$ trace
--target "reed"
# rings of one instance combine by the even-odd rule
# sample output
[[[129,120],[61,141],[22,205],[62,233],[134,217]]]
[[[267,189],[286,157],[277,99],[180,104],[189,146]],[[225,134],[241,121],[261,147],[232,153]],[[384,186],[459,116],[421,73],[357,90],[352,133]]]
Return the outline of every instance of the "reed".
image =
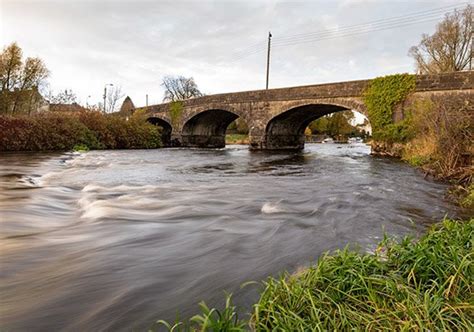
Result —
[[[270,278],[263,283],[264,289],[249,321],[239,320],[228,296],[223,312],[201,305],[201,315],[193,317],[190,322],[166,326],[172,331],[245,331],[336,331],[359,330],[382,331],[419,331],[423,330],[470,331],[474,330],[474,218],[467,221],[445,220],[432,228],[429,232],[418,240],[408,237],[398,241],[385,236],[374,254],[364,254],[346,249],[323,255],[316,265],[298,274],[285,274],[278,278]]]

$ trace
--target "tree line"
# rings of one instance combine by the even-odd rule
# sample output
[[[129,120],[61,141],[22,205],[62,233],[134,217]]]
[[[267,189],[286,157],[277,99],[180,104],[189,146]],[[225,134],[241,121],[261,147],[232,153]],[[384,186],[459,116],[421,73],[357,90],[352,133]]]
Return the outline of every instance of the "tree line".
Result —
[[[0,55],[0,114],[7,115],[29,115],[42,109],[49,104],[69,105],[73,104],[77,104],[77,95],[70,89],[66,89],[55,94],[49,89],[48,80],[50,73],[43,60],[38,57],[31,57],[23,58],[23,52],[16,42],[14,42],[4,48]],[[118,101],[124,97],[121,87],[117,86],[107,90],[106,101],[106,113],[110,113],[114,111],[118,108]],[[103,105],[100,103],[93,105],[86,105],[86,108],[94,110],[103,110]]]

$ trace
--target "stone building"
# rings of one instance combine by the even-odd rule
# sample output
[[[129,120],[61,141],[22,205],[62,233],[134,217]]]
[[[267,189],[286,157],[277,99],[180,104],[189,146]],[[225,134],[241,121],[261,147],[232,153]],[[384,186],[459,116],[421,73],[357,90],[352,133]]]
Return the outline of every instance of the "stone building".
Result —
[[[130,97],[128,95],[123,102],[119,111],[120,115],[126,116],[130,116],[135,108],[135,107]]]

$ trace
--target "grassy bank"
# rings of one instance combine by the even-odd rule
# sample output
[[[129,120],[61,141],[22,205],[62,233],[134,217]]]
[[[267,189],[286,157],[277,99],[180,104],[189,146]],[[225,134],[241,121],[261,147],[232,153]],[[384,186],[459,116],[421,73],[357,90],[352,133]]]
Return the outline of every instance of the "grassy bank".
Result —
[[[373,330],[397,331],[442,330],[473,331],[474,324],[474,219],[465,222],[448,220],[435,226],[417,241],[408,238],[398,241],[388,238],[381,242],[374,254],[363,254],[346,249],[322,256],[316,265],[298,274],[285,275],[278,279],[270,278],[262,284],[264,288],[249,320],[239,319],[229,297],[224,310],[210,309],[201,303],[201,314],[194,317],[188,322],[174,324],[160,323],[175,331],[193,330],[204,331],[243,331],[247,330],[262,331],[322,331]]]
[[[82,111],[80,112],[52,112],[36,114],[31,116],[0,116],[0,151],[38,151],[69,150],[76,148],[85,149],[123,149],[146,148],[156,148],[161,146],[161,136],[159,128],[147,122],[138,114],[128,118],[108,115],[95,111]]]
[[[249,140],[248,135],[244,134],[227,134],[225,138],[226,145],[227,144],[249,144]]]

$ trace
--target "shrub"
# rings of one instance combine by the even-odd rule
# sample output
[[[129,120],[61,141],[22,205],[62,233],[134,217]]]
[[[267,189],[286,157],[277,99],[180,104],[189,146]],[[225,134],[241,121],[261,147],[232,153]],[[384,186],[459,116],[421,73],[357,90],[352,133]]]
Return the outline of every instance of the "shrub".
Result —
[[[0,116],[0,150],[7,151],[16,151],[29,150],[32,135],[34,131],[34,122],[28,118],[24,117],[18,118],[6,116]]]
[[[157,148],[161,146],[161,132],[159,128],[147,122],[143,117],[137,116],[129,119],[110,115],[105,115],[99,112],[86,111],[73,113],[58,112],[37,114],[33,116],[0,116],[0,151],[33,151],[56,150],[70,150],[77,146],[85,147],[89,149],[100,149]]]
[[[89,147],[87,145],[81,144],[76,144],[73,148],[74,151],[89,151]]]
[[[472,106],[464,103],[464,99],[461,95],[457,100],[453,97],[450,105],[438,98],[418,98],[406,109],[407,117],[406,123],[409,127],[409,140],[404,149],[402,159],[409,161],[418,161],[417,166],[423,166],[438,177],[447,179],[453,178],[470,183],[472,174],[472,143],[474,139],[474,133],[472,113]]]

